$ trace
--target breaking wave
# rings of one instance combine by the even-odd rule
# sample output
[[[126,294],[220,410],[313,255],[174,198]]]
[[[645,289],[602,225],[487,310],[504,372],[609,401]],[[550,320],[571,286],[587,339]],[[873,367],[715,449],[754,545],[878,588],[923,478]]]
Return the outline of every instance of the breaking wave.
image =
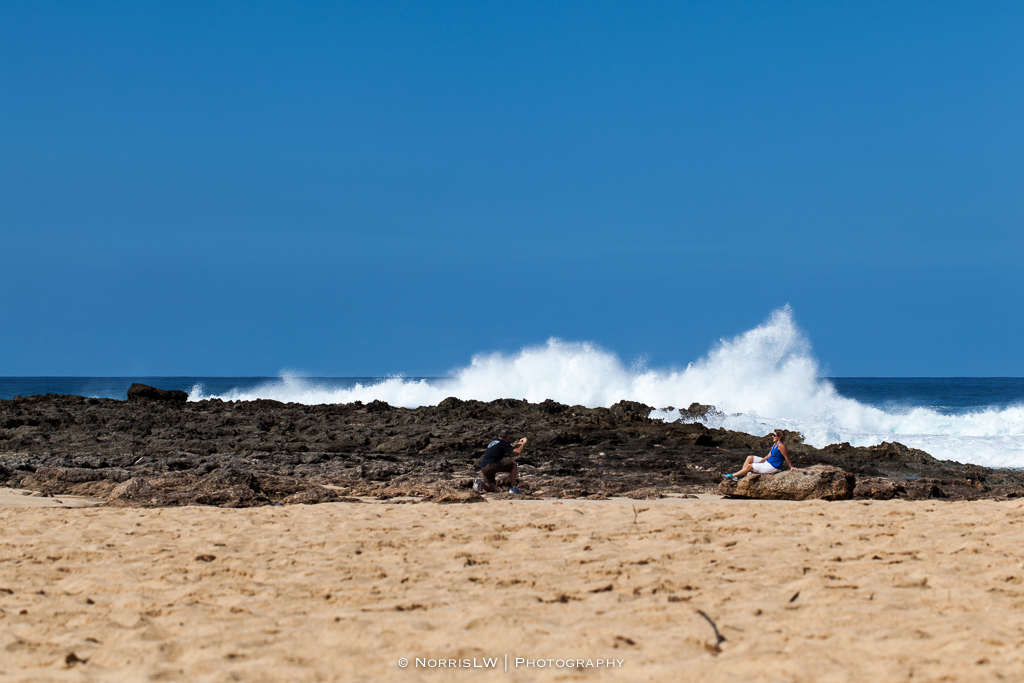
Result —
[[[568,405],[609,406],[625,398],[658,407],[651,416],[667,420],[681,419],[678,409],[695,402],[715,405],[721,413],[706,420],[707,425],[762,435],[777,427],[800,431],[808,443],[817,447],[844,441],[860,446],[895,440],[926,451],[936,457],[990,466],[1024,467],[1024,405],[993,407],[962,414],[949,414],[930,408],[873,407],[839,394],[831,382],[820,378],[821,370],[807,339],[795,323],[789,306],[773,312],[763,324],[736,337],[719,341],[707,355],[682,368],[659,370],[627,365],[616,355],[593,344],[550,339],[545,344],[525,348],[514,354],[481,354],[443,379],[417,380],[395,377],[340,388],[290,374],[251,390],[236,390],[218,395],[206,395],[198,385],[190,394],[190,399],[254,400],[258,398],[312,404],[381,400],[396,406],[411,407],[435,405],[448,396],[487,401],[499,398],[520,398],[535,402],[551,399]]]

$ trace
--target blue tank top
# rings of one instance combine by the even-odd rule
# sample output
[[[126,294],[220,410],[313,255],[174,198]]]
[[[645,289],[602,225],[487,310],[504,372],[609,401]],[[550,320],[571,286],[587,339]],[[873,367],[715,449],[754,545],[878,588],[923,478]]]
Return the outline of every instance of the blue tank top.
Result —
[[[779,449],[778,444],[774,444],[767,459],[768,464],[779,470],[784,462],[784,458]]]

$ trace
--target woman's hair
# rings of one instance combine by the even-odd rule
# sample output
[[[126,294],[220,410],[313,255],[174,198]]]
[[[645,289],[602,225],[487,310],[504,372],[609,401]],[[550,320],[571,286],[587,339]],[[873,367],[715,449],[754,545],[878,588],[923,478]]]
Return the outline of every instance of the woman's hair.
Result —
[[[776,429],[772,431],[775,434],[779,437],[780,442],[784,442],[785,436],[785,434],[783,430],[779,429]]]

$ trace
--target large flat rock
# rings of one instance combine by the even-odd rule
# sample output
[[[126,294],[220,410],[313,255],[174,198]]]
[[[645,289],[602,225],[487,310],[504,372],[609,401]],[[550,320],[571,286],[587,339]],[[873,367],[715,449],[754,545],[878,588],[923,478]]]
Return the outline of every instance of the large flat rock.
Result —
[[[851,498],[855,487],[855,476],[835,466],[818,465],[811,467],[785,471],[766,475],[751,473],[739,479],[725,480],[719,485],[719,493],[727,497],[778,500],[807,500],[811,499],[838,500]]]

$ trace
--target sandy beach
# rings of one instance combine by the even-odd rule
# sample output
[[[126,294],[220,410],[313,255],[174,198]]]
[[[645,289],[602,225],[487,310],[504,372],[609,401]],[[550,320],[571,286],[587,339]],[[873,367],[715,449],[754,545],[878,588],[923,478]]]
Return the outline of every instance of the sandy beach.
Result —
[[[1024,679],[1024,552],[1020,534],[1024,502],[903,501],[783,502],[671,498],[649,501],[496,501],[467,505],[356,503],[229,509],[204,508],[146,509],[8,507],[1,509],[0,600],[0,678],[7,681],[471,681],[593,680],[806,681],[1018,680]],[[725,640],[718,647],[711,624],[699,612],[713,621]]]

